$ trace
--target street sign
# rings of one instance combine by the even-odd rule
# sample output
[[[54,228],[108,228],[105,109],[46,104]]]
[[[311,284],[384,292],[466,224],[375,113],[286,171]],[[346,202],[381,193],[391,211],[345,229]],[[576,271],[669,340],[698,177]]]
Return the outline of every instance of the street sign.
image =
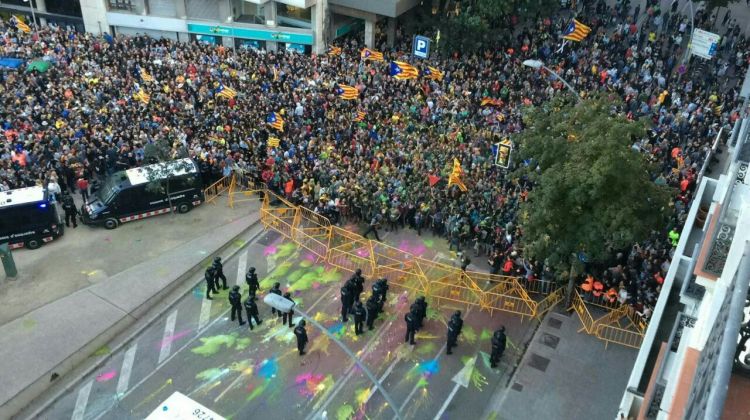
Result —
[[[705,59],[712,59],[716,54],[718,45],[720,41],[721,37],[720,35],[699,29],[695,29],[691,40],[690,47],[691,53]]]
[[[414,36],[412,54],[415,57],[424,58],[428,58],[430,50],[430,45],[431,41],[429,38],[419,35]]]
[[[157,407],[145,420],[224,420],[225,418],[179,392],[174,392],[171,396]]]

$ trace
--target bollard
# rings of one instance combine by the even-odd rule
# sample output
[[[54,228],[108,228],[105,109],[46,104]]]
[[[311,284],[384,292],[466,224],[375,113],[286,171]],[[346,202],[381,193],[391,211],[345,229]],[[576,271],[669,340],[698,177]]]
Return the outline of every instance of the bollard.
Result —
[[[2,259],[2,262],[6,276],[11,279],[14,279],[17,275],[17,271],[15,263],[8,243],[0,244],[0,259]]]

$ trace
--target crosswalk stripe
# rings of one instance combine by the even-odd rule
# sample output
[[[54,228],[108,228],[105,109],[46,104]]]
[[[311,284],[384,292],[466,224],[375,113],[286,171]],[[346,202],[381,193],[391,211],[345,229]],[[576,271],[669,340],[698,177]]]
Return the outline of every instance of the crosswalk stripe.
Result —
[[[72,415],[71,420],[83,420],[85,413],[89,397],[93,384],[93,380],[90,380],[79,390],[77,398],[75,407]]]
[[[238,271],[235,283],[235,285],[242,285],[242,280],[244,277],[246,271],[248,255],[248,250],[243,250],[240,254],[238,264]]]
[[[210,319],[212,300],[204,299],[202,301],[199,319],[198,324],[198,331],[202,330],[208,323]]]
[[[124,394],[127,390],[129,385],[130,378],[132,371],[134,360],[137,348],[137,343],[133,343],[126,352],[124,358],[122,367],[120,373],[116,390],[116,394],[120,395]]]
[[[160,364],[169,356],[171,352],[171,348],[172,340],[169,339],[174,333],[176,322],[177,315],[178,311],[175,309],[168,317],[166,323],[161,347],[158,362]]]

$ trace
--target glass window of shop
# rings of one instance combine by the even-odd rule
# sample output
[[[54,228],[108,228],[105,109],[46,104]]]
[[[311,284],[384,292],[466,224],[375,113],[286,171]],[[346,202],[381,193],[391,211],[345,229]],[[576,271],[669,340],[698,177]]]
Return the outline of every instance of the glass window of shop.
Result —
[[[277,14],[280,25],[287,26],[311,29],[311,8],[303,8],[277,3]]]
[[[265,5],[260,5],[242,1],[239,8],[235,6],[233,9],[236,22],[239,22],[254,24],[265,24]]]

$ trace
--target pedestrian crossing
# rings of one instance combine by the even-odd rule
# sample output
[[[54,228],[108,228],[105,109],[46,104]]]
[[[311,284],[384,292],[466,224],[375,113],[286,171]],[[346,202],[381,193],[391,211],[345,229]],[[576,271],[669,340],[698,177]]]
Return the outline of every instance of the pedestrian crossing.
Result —
[[[124,358],[116,390],[116,395],[119,396],[124,394],[128,389],[131,374],[136,353],[138,346],[137,342],[131,345],[126,352]]]
[[[162,364],[165,359],[170,355],[171,351],[172,341],[174,341],[170,338],[174,335],[176,322],[177,318],[178,310],[175,310],[171,312],[167,319],[167,321],[164,329],[163,338],[161,345],[158,363]]]

